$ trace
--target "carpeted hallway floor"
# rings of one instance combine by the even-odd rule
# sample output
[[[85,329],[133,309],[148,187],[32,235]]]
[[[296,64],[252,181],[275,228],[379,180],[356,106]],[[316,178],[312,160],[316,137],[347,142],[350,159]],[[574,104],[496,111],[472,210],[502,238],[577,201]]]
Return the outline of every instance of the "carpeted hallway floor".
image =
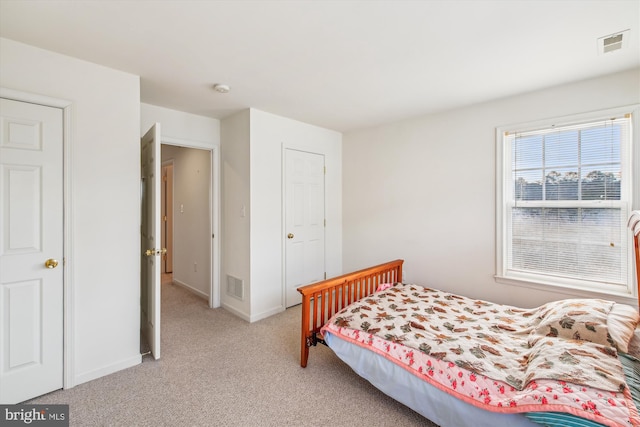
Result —
[[[429,421],[383,394],[357,375],[324,346],[312,347],[308,367],[304,369],[299,367],[299,330],[300,306],[294,307],[272,317],[250,324],[223,309],[209,309],[205,300],[171,283],[162,283],[162,358],[157,361],[146,355],[141,365],[65,390],[54,392],[29,402],[70,404],[70,421],[72,426],[367,426],[433,426]]]

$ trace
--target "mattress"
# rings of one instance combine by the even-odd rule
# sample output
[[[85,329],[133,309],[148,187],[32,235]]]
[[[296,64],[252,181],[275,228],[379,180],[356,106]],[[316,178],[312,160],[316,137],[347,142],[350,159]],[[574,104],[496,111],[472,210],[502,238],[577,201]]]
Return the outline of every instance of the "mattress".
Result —
[[[487,411],[468,404],[427,383],[394,363],[375,353],[349,343],[332,334],[325,332],[325,341],[338,357],[348,365],[358,374],[384,393],[442,427],[539,427],[539,424],[533,422],[521,414],[506,414]]]

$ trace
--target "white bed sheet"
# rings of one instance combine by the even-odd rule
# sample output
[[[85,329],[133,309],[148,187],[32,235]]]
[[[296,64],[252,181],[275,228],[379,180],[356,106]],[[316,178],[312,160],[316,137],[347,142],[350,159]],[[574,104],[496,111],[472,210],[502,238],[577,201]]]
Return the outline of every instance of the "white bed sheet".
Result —
[[[399,366],[376,353],[350,343],[325,331],[325,341],[338,357],[346,363],[359,375],[367,380],[377,388],[386,394],[417,412],[441,427],[540,427],[540,425],[519,414],[504,414],[483,410],[458,399],[420,379]]]

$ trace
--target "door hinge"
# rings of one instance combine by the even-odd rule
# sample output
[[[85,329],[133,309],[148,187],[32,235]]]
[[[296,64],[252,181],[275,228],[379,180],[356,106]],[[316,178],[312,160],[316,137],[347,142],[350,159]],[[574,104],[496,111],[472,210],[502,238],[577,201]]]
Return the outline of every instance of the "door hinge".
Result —
[[[324,227],[326,227],[326,219],[324,219]]]
[[[326,176],[326,166],[324,166],[323,168],[323,172]]]
[[[324,273],[324,280],[328,279],[327,278],[327,275],[325,271]]]

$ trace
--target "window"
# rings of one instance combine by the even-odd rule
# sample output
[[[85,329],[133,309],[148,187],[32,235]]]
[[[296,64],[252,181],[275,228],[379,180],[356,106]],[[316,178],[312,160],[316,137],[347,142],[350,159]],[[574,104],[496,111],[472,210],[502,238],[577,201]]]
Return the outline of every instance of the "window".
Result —
[[[632,248],[627,222],[632,206],[632,108],[628,108],[498,129],[497,220],[497,279],[571,288],[624,296],[634,296]]]

